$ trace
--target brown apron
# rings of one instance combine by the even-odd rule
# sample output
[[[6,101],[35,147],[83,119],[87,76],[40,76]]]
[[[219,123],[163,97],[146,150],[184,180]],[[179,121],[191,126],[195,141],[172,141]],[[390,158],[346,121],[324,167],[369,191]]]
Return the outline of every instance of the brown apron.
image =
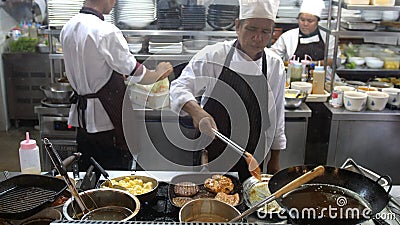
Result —
[[[74,91],[74,94],[70,102],[78,105],[78,121],[86,130],[86,125],[85,112],[87,105],[87,98],[98,98],[102,104],[108,115],[114,127],[116,136],[116,147],[120,148],[123,151],[129,152],[129,149],[127,145],[123,131],[122,118],[122,109],[126,86],[123,79],[122,75],[114,71],[113,72],[110,79],[97,93],[93,94],[89,94],[81,96]]]
[[[218,78],[218,83],[228,84],[240,98],[240,100],[244,105],[248,114],[248,118],[242,115],[242,120],[238,120],[232,121],[232,128],[231,125],[231,119],[232,113],[238,113],[236,107],[238,99],[230,96],[223,87],[215,86],[203,109],[213,116],[220,132],[243,147],[251,154],[263,152],[257,157],[261,166],[265,150],[265,137],[264,132],[270,125],[268,113],[261,112],[268,112],[268,86],[266,77],[267,67],[265,52],[263,52],[262,70],[263,76],[247,75],[239,74],[229,69],[235,49],[236,41],[228,53],[225,61],[224,66]],[[209,170],[213,171],[218,170],[212,165],[212,161],[218,158],[221,154],[234,155],[237,157],[232,160],[239,160],[230,171],[238,171],[240,180],[244,180],[251,176],[248,170],[248,167],[244,159],[237,155],[234,150],[218,139],[214,139],[206,148],[208,152],[209,162],[207,166]],[[249,126],[249,131],[248,135],[240,130]],[[221,163],[227,164],[232,162],[227,162],[228,158],[223,157]],[[232,137],[233,133],[242,133],[243,135]],[[216,168],[221,164],[216,161]],[[243,121],[248,122],[242,127]],[[267,118],[262,116],[266,114]]]
[[[323,60],[325,55],[325,44],[323,40],[319,30],[318,31],[319,42],[315,42],[311,43],[303,44],[300,43],[300,35],[298,38],[298,44],[295,53],[293,54],[297,57],[303,58],[306,54],[310,56],[313,60],[314,61]]]

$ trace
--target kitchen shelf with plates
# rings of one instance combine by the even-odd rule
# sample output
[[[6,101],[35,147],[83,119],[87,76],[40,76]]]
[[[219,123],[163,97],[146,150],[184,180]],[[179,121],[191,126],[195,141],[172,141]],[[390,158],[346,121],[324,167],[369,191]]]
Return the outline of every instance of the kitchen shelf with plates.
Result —
[[[339,50],[339,38],[389,37],[400,38],[400,32],[389,31],[386,27],[379,26],[380,21],[372,21],[372,22],[365,18],[360,20],[360,16],[357,18],[342,17],[343,10],[357,10],[358,12],[371,11],[378,12],[380,11],[385,12],[387,11],[400,12],[400,6],[395,5],[391,6],[373,5],[369,5],[369,1],[364,3],[358,3],[362,1],[342,0],[331,0],[328,9],[328,18],[326,23],[320,23],[318,28],[334,36],[335,40],[335,46],[333,55],[337,55]],[[368,74],[374,73],[374,76],[400,76],[400,68],[394,69],[373,69],[366,67],[357,67],[352,69],[348,69],[342,66],[338,66],[335,62],[332,66],[332,71],[331,76],[337,73],[339,74],[349,72],[355,72],[354,75],[362,77]],[[328,59],[328,47],[326,44],[325,49],[325,59]],[[330,35],[327,35],[325,43],[329,43]],[[363,27],[357,26],[358,22],[362,23]],[[333,90],[333,81],[329,90]],[[373,14],[368,17],[372,19]]]

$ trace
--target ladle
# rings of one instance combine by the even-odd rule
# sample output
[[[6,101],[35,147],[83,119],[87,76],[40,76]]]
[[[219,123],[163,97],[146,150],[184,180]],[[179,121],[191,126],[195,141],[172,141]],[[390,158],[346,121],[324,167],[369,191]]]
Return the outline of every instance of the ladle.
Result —
[[[319,166],[315,168],[304,174],[287,184],[283,187],[269,196],[270,197],[266,198],[257,204],[248,209],[238,216],[230,220],[229,222],[234,222],[238,221],[256,211],[262,206],[271,202],[282,196],[284,194],[295,189],[304,184],[319,176],[323,175],[325,170],[324,166]]]
[[[237,144],[216,130],[217,129],[212,128],[213,133],[222,141],[229,145],[231,147],[238,153],[243,157],[248,165],[250,174],[256,178],[256,179],[261,180],[261,170],[258,165],[258,163],[254,157],[253,156],[253,155],[246,151],[241,147]]]

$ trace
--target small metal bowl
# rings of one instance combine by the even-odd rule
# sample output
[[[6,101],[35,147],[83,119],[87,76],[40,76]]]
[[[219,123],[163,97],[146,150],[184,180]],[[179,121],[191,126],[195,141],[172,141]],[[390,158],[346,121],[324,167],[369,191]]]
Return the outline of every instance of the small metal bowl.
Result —
[[[286,109],[295,109],[299,107],[305,100],[307,96],[307,93],[298,90],[288,89],[285,92],[285,96],[284,105]]]

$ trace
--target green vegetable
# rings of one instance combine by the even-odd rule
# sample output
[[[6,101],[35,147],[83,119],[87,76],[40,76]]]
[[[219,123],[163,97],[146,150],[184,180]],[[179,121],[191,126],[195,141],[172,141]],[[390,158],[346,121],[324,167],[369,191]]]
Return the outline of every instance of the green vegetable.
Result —
[[[13,52],[35,52],[36,50],[36,46],[38,43],[38,38],[20,37],[19,39],[10,43],[10,51]]]
[[[350,69],[355,69],[357,65],[356,66],[355,62],[349,62],[351,63],[346,63],[345,66],[345,68]]]

